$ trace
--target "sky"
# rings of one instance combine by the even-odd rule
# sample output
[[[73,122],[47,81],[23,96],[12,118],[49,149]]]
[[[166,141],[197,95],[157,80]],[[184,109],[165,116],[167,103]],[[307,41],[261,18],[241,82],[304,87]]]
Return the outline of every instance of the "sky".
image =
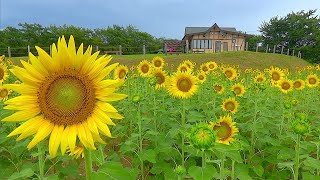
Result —
[[[124,0],[0,0],[0,29],[10,26],[18,27],[18,23],[37,23],[44,26],[53,25],[73,25],[92,29],[99,28],[105,28],[114,24],[125,26],[129,25],[133,25],[141,31],[147,32],[156,37],[160,37],[180,39],[184,36],[185,27],[209,27],[216,23],[221,27],[234,27],[238,30],[252,34],[258,34],[259,27],[263,21],[269,21],[271,17],[277,16],[284,16],[293,11],[307,10],[320,8],[320,0],[221,0]],[[316,13],[320,15],[320,9]]]

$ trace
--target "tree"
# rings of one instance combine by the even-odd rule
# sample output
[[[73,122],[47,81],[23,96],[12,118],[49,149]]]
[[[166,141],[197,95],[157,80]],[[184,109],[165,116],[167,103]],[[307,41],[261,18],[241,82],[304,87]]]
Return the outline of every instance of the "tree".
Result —
[[[286,50],[288,48],[302,51],[304,58],[312,62],[320,62],[320,56],[310,56],[315,53],[310,53],[311,51],[320,53],[320,49],[318,49],[320,46],[319,36],[320,34],[320,18],[315,14],[317,10],[310,10],[306,12],[304,11],[294,12],[290,13],[284,17],[278,17],[278,16],[271,18],[269,22],[263,22],[259,29],[262,34],[262,38],[265,44],[269,44],[271,46],[276,45],[278,48],[283,46]]]

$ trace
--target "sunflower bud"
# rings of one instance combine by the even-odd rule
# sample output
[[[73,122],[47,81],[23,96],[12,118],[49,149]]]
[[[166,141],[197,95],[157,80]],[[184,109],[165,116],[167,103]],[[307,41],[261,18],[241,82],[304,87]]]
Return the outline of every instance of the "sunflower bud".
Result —
[[[134,97],[133,95],[132,101],[136,103],[140,102],[141,98],[139,95],[135,95]]]
[[[175,172],[179,175],[182,175],[186,173],[186,169],[182,166],[180,165],[175,168]]]
[[[293,131],[297,134],[303,135],[308,132],[310,127],[310,123],[307,120],[297,119],[293,121],[292,125]]]
[[[301,120],[306,120],[307,118],[307,114],[303,113],[298,113],[297,112],[296,117]]]
[[[290,109],[292,106],[292,104],[288,102],[287,101],[284,105],[284,106],[286,109]]]
[[[298,100],[294,99],[291,101],[292,105],[296,106],[299,102]]]
[[[206,124],[200,124],[193,127],[190,134],[189,133],[189,138],[192,145],[197,149],[202,150],[206,150],[210,148],[214,145],[216,138],[213,130],[209,128],[210,127]]]

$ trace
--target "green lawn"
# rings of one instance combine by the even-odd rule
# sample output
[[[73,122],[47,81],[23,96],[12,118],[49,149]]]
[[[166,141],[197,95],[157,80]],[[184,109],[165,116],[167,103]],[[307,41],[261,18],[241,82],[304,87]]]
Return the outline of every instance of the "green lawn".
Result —
[[[156,56],[160,56],[164,58],[167,63],[171,64],[175,64],[175,68],[182,60],[190,60],[196,62],[198,65],[205,62],[210,61],[214,61],[218,63],[232,64],[239,65],[243,69],[250,68],[254,68],[262,69],[271,66],[271,65],[280,67],[285,68],[293,69],[298,66],[303,67],[310,64],[302,59],[296,57],[278,54],[266,53],[243,51],[234,51],[232,52],[213,53],[203,54],[183,54],[177,55],[175,54],[166,56],[162,54],[149,54],[145,56],[141,55],[113,55],[113,62],[119,62],[122,64],[128,65],[130,67],[133,65],[137,65],[142,59],[152,60],[152,58]],[[20,64],[19,61],[20,59],[27,60],[27,57],[23,57],[17,58],[13,58],[13,60],[16,64]]]

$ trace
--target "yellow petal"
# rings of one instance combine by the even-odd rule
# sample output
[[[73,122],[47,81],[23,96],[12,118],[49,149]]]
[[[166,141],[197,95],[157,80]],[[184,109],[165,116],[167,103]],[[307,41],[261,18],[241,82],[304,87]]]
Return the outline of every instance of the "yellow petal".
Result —
[[[32,86],[25,84],[6,84],[7,88],[12,90],[20,94],[36,94],[38,89],[33,86]]]
[[[108,66],[101,71],[97,77],[93,79],[94,84],[98,83],[99,82],[104,79],[107,75],[109,75],[110,72],[116,68],[119,64],[120,63],[115,63],[113,64]]]
[[[95,117],[100,119],[99,120],[108,125],[115,125],[112,120],[111,120],[109,116],[105,115],[107,114],[105,113],[99,109],[97,108],[96,108],[93,113]]]
[[[118,101],[123,99],[127,97],[127,95],[123,94],[113,93],[113,94],[106,96],[98,98],[102,101],[109,101],[107,102],[114,101]]]
[[[18,121],[23,121],[31,118],[39,114],[40,112],[41,111],[37,108],[38,109],[31,109],[17,112],[1,120],[2,121],[9,121],[13,122]]]
[[[37,46],[35,46],[35,47],[37,51],[39,56],[38,58],[43,65],[45,65],[45,67],[47,70],[47,71],[51,72],[55,72],[57,70],[57,66],[54,62],[51,56],[47,54],[48,53],[44,51],[44,50]]]
[[[99,132],[96,124],[94,120],[92,119],[96,117],[90,117],[89,119],[88,117],[87,123],[88,127],[91,132],[95,134],[99,134]]]
[[[125,118],[121,115],[115,112],[105,112],[105,114],[111,118],[116,119],[122,119]]]
[[[36,79],[41,80],[39,81],[44,81],[42,80],[46,77],[44,76],[36,69],[35,68],[35,67],[28,63],[22,60],[20,60],[21,64],[23,65],[25,69],[30,75]]]
[[[67,139],[68,137],[68,143],[70,150],[70,151],[74,151],[75,147],[76,139],[77,135],[77,131],[76,127],[77,129],[76,125],[72,125],[71,127],[70,125],[69,132]]]
[[[61,146],[60,144],[61,150],[61,154],[64,155],[68,146],[68,138],[70,127],[71,126],[66,126],[66,127],[63,132],[62,134],[61,141]]]
[[[98,142],[102,144],[106,144],[105,140],[104,142],[103,140],[100,136],[99,134],[92,134],[92,136],[94,140],[94,141]]]
[[[45,76],[48,76],[49,74],[45,67],[43,65],[39,60],[37,57],[36,57],[31,53],[29,53],[29,59],[34,67],[36,69],[42,74]]]
[[[77,129],[78,136],[80,141],[86,148],[90,148],[91,146],[87,138],[86,134],[85,129],[82,124],[83,123],[80,123],[76,125]]]
[[[41,82],[41,80],[37,79],[29,74],[25,69],[18,67],[14,67],[14,68],[10,70],[15,76],[23,82],[27,84],[29,84],[33,86],[38,87]]]
[[[25,130],[28,128],[33,127],[38,127],[38,123],[43,121],[42,120],[42,119],[38,117],[34,117],[36,118],[33,118],[27,121],[22,124],[8,135],[7,137],[9,137],[20,134]]]
[[[102,111],[109,112],[118,112],[117,109],[116,109],[110,104],[106,102],[102,102],[98,101],[99,102],[96,102],[97,107],[101,109]]]
[[[51,133],[49,141],[49,153],[52,158],[54,158],[55,157],[59,146],[61,142],[62,134],[64,130],[64,126],[62,125],[58,126],[60,125],[55,125]]]
[[[98,127],[102,134],[108,137],[112,137],[111,134],[111,133],[107,125],[101,122],[100,120],[96,119],[95,120],[95,121]]]
[[[35,136],[32,140],[28,145],[27,147],[29,150],[39,143],[41,141],[47,137],[51,132],[54,126],[54,124],[49,121],[45,121],[42,126],[38,131]]]

